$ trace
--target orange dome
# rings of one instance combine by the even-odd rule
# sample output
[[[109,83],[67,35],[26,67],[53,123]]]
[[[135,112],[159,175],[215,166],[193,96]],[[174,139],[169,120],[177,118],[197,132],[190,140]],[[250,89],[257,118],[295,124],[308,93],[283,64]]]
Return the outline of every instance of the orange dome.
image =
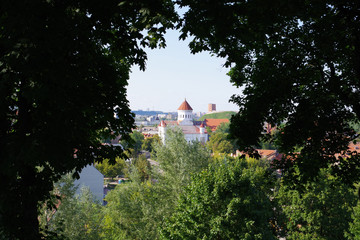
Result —
[[[193,110],[189,104],[186,100],[186,98],[184,101],[177,110]]]

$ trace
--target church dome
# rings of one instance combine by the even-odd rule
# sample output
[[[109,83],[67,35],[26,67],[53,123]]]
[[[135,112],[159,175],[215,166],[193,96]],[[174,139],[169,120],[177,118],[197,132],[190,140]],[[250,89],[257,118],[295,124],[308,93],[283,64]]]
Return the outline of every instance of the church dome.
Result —
[[[178,109],[179,110],[193,110],[189,104],[186,100],[186,98],[183,103],[182,103]]]

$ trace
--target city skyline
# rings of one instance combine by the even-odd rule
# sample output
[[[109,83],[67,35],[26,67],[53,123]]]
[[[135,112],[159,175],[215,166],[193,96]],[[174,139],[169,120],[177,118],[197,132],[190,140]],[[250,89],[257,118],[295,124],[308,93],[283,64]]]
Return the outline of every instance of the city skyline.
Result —
[[[209,102],[217,105],[217,111],[237,111],[238,107],[235,104],[227,102],[233,94],[239,94],[240,90],[231,84],[227,75],[228,69],[222,66],[226,60],[212,56],[207,52],[195,54],[191,54],[188,45],[189,41],[178,41],[179,32],[172,30],[165,35],[167,47],[163,49],[147,50],[148,58],[146,69],[143,73],[138,67],[133,65],[128,87],[128,98],[131,110],[154,110],[168,112],[174,112],[184,100],[186,98],[194,110],[194,112],[207,112]]]

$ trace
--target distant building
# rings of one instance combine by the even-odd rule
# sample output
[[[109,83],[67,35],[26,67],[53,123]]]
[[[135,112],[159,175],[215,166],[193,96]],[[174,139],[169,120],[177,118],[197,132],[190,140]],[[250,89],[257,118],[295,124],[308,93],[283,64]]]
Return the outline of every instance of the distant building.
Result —
[[[141,128],[140,131],[144,136],[144,138],[152,137],[153,136],[158,134],[158,130],[157,127],[149,126],[145,126]]]
[[[203,112],[195,112],[194,115],[196,118],[199,118],[203,116],[204,115],[206,114]]]
[[[158,133],[164,144],[165,143],[166,135],[166,131],[168,128],[172,128],[176,126],[180,128],[184,134],[186,141],[193,141],[197,140],[203,143],[206,143],[208,139],[208,134],[205,128],[204,123],[200,122],[193,121],[193,110],[189,104],[186,100],[180,105],[177,111],[178,113],[178,121],[161,121],[158,127]]]
[[[211,112],[216,112],[216,104],[210,104],[212,103],[208,104],[208,110],[209,114]]]
[[[150,116],[145,119],[149,122],[155,121],[156,117],[157,116]]]
[[[150,116],[148,117],[147,117],[143,120],[135,120],[135,125],[138,126],[150,126],[159,124],[160,122],[159,118],[156,116]]]
[[[159,114],[157,115],[159,119],[163,119],[167,117],[167,114],[165,113],[161,114]]]
[[[177,117],[177,114],[173,113],[168,113],[166,117],[167,120],[171,120],[175,119],[176,121]]]
[[[146,121],[135,121],[135,125],[138,126],[142,126],[140,125],[145,126],[151,126],[150,122]]]

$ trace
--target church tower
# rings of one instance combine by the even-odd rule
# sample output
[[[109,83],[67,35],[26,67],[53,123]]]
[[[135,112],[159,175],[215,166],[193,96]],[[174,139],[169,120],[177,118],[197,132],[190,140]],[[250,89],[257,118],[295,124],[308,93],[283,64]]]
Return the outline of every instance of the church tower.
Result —
[[[193,125],[193,110],[189,104],[185,99],[183,103],[180,106],[177,111],[178,111],[178,124],[181,125]]]

